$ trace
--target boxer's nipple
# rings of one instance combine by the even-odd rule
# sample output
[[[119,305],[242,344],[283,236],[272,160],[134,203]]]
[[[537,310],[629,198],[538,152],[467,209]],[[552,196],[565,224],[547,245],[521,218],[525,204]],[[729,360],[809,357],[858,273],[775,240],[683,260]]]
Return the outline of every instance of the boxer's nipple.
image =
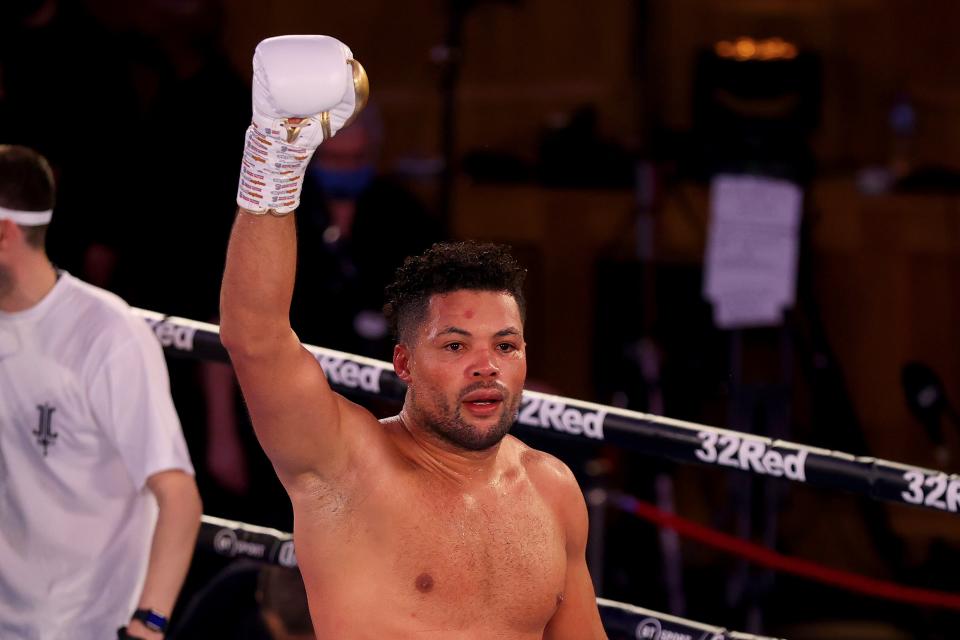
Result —
[[[427,572],[422,573],[416,578],[415,583],[416,589],[422,593],[428,593],[433,589],[434,583],[432,576]]]

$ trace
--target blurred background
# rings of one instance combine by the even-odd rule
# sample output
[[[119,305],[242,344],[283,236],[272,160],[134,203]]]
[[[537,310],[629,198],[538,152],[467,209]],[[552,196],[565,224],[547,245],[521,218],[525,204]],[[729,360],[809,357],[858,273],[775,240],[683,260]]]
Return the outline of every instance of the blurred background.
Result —
[[[296,330],[306,342],[386,359],[390,347],[379,311],[381,287],[401,258],[445,237],[509,242],[528,269],[530,388],[955,473],[960,467],[960,431],[954,404],[960,397],[960,49],[957,43],[960,5],[950,0],[575,0],[449,0],[332,2],[223,0],[5,0],[0,7],[0,141],[34,146],[54,163],[60,192],[48,249],[58,266],[154,311],[214,322],[243,137],[250,115],[250,59],[259,39],[286,33],[326,33],[348,43],[371,77],[372,108],[314,159],[300,212],[301,271],[293,312]],[[530,441],[568,461],[584,484],[619,488],[703,524],[824,565],[906,585],[955,591],[960,568],[960,529],[955,515],[894,505],[710,468],[683,467],[633,454],[542,438]],[[633,516],[609,512],[602,532],[601,593],[608,597],[737,629],[802,638],[955,638],[958,618],[941,610],[895,604],[763,570],[692,542],[672,542]],[[290,529],[289,507],[246,423],[228,369],[172,361],[173,387],[209,513]],[[800,193],[799,222],[785,233],[787,302],[766,320],[724,320],[704,293],[712,239],[717,235],[717,176],[754,176]]]

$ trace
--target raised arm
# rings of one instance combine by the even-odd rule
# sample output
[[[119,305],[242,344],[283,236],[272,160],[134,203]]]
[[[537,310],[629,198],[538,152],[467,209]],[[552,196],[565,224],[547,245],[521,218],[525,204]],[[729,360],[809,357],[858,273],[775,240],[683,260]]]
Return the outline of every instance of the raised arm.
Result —
[[[292,217],[257,216],[239,212],[232,231],[221,293],[221,339],[230,354],[258,439],[285,483],[317,465],[331,464],[337,453],[336,442],[339,426],[336,397],[332,392],[318,363],[300,344],[289,323],[288,312],[294,277],[295,243]]]
[[[284,36],[260,42],[254,57],[253,122],[247,132],[237,201],[240,206],[230,239],[221,294],[221,340],[231,356],[258,437],[285,486],[303,474],[334,472],[344,456],[338,396],[332,392],[318,363],[300,344],[290,325],[289,314],[296,268],[296,236],[292,212],[298,204],[303,174],[314,150],[323,140],[333,135],[362,107],[366,96],[365,76],[349,49],[337,40],[323,36]]]

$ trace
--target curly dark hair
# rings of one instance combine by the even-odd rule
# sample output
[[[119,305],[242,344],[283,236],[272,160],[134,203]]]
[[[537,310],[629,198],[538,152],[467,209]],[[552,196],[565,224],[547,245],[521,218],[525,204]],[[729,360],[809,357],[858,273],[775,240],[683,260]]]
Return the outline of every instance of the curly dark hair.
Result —
[[[383,312],[397,341],[404,341],[411,329],[419,325],[426,315],[427,306],[432,295],[464,290],[503,292],[511,295],[516,300],[522,320],[525,318],[526,305],[522,288],[527,273],[511,255],[509,247],[503,245],[466,241],[437,243],[421,255],[408,257],[397,271],[394,280],[385,290],[386,303]]]

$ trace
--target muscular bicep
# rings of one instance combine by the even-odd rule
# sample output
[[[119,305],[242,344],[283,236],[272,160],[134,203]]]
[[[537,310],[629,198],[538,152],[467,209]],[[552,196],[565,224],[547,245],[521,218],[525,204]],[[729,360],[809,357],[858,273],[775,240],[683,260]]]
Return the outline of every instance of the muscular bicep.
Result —
[[[586,562],[586,547],[588,531],[588,516],[583,496],[572,474],[565,468],[557,490],[558,511],[563,522],[566,535],[566,559],[567,563],[564,592],[564,599],[545,629],[544,640],[606,640],[606,636],[599,613],[591,577]]]
[[[607,638],[600,618],[594,590],[585,560],[581,558],[568,564],[564,599],[545,629],[544,640],[603,640]]]
[[[331,390],[321,367],[313,355],[301,345],[294,332],[290,330],[284,335],[278,336],[271,347],[256,354],[230,354],[258,440],[285,484],[304,473],[313,472],[325,474],[334,472],[343,459],[345,446],[343,442],[339,396]]]

